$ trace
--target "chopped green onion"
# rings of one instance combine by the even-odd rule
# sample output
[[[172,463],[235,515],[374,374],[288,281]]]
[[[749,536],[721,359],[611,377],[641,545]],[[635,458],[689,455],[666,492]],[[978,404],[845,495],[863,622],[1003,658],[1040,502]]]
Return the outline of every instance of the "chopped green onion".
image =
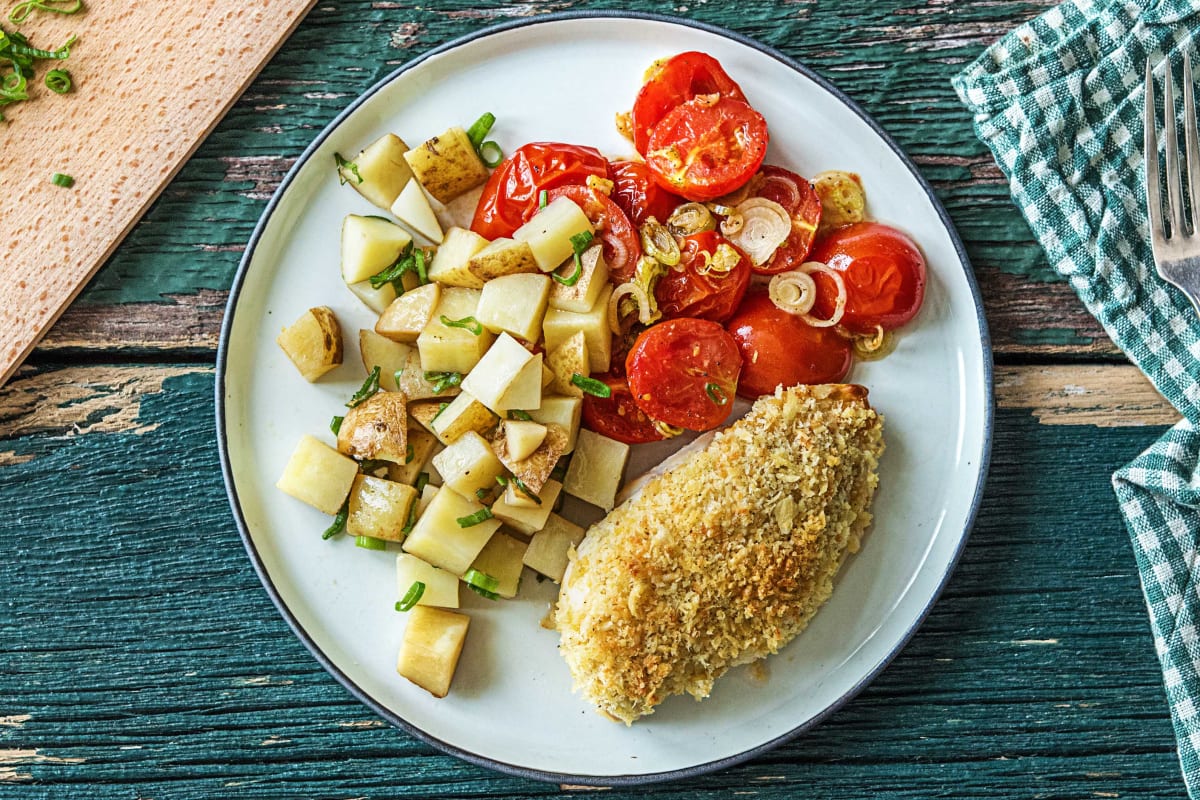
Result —
[[[393,377],[394,382],[399,386],[401,382],[402,375],[404,371],[403,367],[394,372]]]
[[[355,162],[347,160],[339,153],[335,151],[334,156],[338,171],[339,183],[344,186],[349,180],[346,176],[344,170],[347,170],[354,175],[356,185],[363,183],[363,179]]]
[[[424,379],[429,383],[433,384],[433,390],[435,394],[439,394],[449,389],[457,387],[461,384],[463,377],[461,373],[455,372],[424,372]]]
[[[487,599],[494,601],[500,599],[499,594],[481,588],[472,584],[468,584],[468,588],[477,594]]]
[[[377,538],[368,536],[356,536],[356,546],[365,549],[377,551],[381,551],[386,550],[386,541]]]
[[[583,269],[581,258],[582,254],[591,244],[594,239],[593,233],[585,230],[569,237],[572,245],[575,270],[571,275],[565,278],[555,272],[550,275],[557,282],[566,286],[575,286],[582,275]]]
[[[430,477],[429,473],[423,471],[418,474],[415,484],[415,489],[419,496],[427,484],[429,483]]]
[[[360,388],[346,405],[350,408],[356,407],[379,392],[380,388],[379,382],[381,369],[380,366],[376,365]]]
[[[60,173],[54,173],[52,176],[51,181],[54,185],[65,188],[71,188],[75,182],[74,178],[68,175]]]
[[[705,390],[710,399],[718,406],[723,406],[727,404],[729,400],[728,396],[724,389],[715,383],[710,382],[705,385]]]
[[[336,435],[341,432],[339,431],[344,420],[344,416],[336,415],[332,417],[330,424],[330,430]]]
[[[499,587],[499,579],[471,567],[462,577],[463,581],[469,585],[490,592],[495,592]]]
[[[457,518],[456,521],[461,528],[466,528],[480,524],[485,521],[493,518],[491,510],[486,507],[470,515]]]
[[[68,71],[61,69],[55,69],[47,72],[44,81],[46,86],[52,91],[58,94],[66,94],[72,87],[72,80]]]
[[[384,269],[369,278],[372,288],[379,289],[391,282],[399,294],[403,292],[401,280],[404,273],[415,270],[415,259],[413,246],[411,241],[401,252],[396,261]]]
[[[431,418],[430,422],[437,419],[440,415],[449,406],[449,402],[443,402],[439,404],[437,413]]]
[[[507,412],[507,416],[509,420],[532,421],[532,417],[527,411],[516,409],[512,409]]]
[[[495,141],[488,141],[481,144],[478,150],[479,157],[487,167],[494,168],[503,162],[504,158],[503,151]]]
[[[489,490],[485,488],[481,488],[475,491],[475,496],[480,502],[484,502],[485,498],[489,495]]]
[[[496,482],[502,487],[507,487],[509,481],[506,476],[500,475],[495,478]]]
[[[490,112],[484,112],[470,127],[467,131],[467,135],[473,147],[477,149],[483,144],[484,140],[496,121],[495,115]]]
[[[425,252],[421,249],[417,249],[414,255],[415,264],[419,282],[420,285],[427,285],[430,281],[427,272],[425,257]]]
[[[602,399],[610,398],[612,393],[610,388],[605,383],[578,373],[574,373],[571,378],[571,383],[581,389],[586,393]]]
[[[405,464],[411,463],[415,457],[415,453],[414,446],[411,442],[408,442],[406,448],[406,453]]]
[[[539,210],[545,208],[548,204],[548,190],[542,189],[539,193]]]
[[[395,610],[399,612],[406,612],[412,609],[420,600],[424,593],[426,587],[424,583],[420,581],[415,581],[409,588],[403,597],[395,606]]]
[[[414,499],[410,506],[405,526],[401,530],[406,536],[412,532],[416,522],[417,508],[418,502]],[[423,475],[428,479],[427,473],[420,473]],[[421,492],[421,488],[418,488],[417,492]],[[420,479],[417,484],[421,484]]]
[[[387,467],[390,462],[384,460],[370,459],[364,459],[359,463],[360,471],[365,474],[373,475],[380,469]]]
[[[533,493],[519,477],[513,476],[512,481],[519,491],[529,499],[535,502],[536,505],[542,505],[542,500],[537,494]]]
[[[66,15],[72,15],[83,9],[83,0],[24,0],[15,5],[9,13],[8,18],[11,23],[19,25],[26,21],[35,9],[36,10]],[[57,6],[65,6],[61,8]]]
[[[468,316],[458,320],[453,320],[444,314],[439,317],[441,322],[444,326],[464,329],[476,336],[480,336],[483,331],[483,326],[478,322],[474,316]]]
[[[348,498],[339,510],[332,523],[323,533],[322,538],[326,541],[344,530],[348,519]]]

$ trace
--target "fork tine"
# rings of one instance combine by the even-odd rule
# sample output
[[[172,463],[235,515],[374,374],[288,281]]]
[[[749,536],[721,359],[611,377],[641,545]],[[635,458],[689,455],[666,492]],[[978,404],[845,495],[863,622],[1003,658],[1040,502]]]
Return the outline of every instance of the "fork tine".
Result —
[[[1160,186],[1160,165],[1156,129],[1157,123],[1156,118],[1154,81],[1151,62],[1148,57],[1146,65],[1145,90],[1144,135],[1145,179],[1146,184],[1147,204],[1150,220],[1151,242],[1156,242],[1165,235],[1162,214],[1162,198]]]
[[[1173,71],[1168,58],[1166,65],[1164,87],[1164,100],[1163,119],[1167,181],[1167,194],[1171,225],[1170,234],[1172,238],[1186,234],[1183,221],[1182,183],[1178,147],[1178,140],[1173,91]]]
[[[1184,57],[1184,99],[1185,121],[1186,161],[1188,172],[1189,194],[1191,213],[1192,232],[1195,233],[1200,221],[1200,162],[1200,136],[1198,136],[1192,71],[1189,50]]]

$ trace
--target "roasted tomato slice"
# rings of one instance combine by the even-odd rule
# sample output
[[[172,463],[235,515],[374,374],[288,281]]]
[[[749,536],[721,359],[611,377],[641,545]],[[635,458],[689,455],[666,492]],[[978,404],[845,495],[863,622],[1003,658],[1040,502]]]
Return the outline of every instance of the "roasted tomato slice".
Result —
[[[894,228],[877,222],[859,222],[830,231],[815,246],[811,255],[812,260],[821,261],[842,274],[848,297],[840,325],[856,333],[872,333],[877,326],[890,330],[904,325],[916,315],[923,301],[926,281],[926,263],[914,240]],[[832,279],[818,272],[814,276],[818,290],[813,314],[826,319],[833,312],[837,293]]]
[[[777,386],[789,387],[798,384],[836,383],[844,379],[852,363],[852,347],[850,341],[831,328],[813,327],[798,317],[778,308],[764,291],[755,291],[746,296],[737,312],[727,323],[727,329],[736,341],[743,359],[743,367],[738,387],[739,394],[750,399],[773,393]]]
[[[631,114],[635,149],[645,156],[651,130],[674,107],[699,95],[718,94],[740,100],[746,100],[741,89],[724,70],[716,59],[702,52],[690,51],[674,56],[661,63],[641,88],[635,100]]]
[[[603,245],[603,253],[609,269],[611,281],[618,284],[632,277],[642,252],[638,232],[620,207],[603,193],[586,186],[570,185],[551,190],[548,194],[550,201],[564,195],[578,204],[595,227]]]
[[[659,184],[689,200],[708,201],[728,193],[745,184],[759,168],[766,153],[769,137],[765,118],[743,101],[723,97],[713,102],[707,97],[698,97],[673,108],[653,129],[646,154],[647,163]]]
[[[751,262],[720,234],[712,231],[685,236],[680,243],[680,269],[670,269],[658,282],[655,292],[659,307],[665,318],[693,317],[723,322],[734,313],[746,292],[751,275]]]
[[[610,197],[625,213],[635,225],[640,225],[652,216],[664,224],[678,204],[685,202],[682,198],[662,188],[654,179],[648,167],[642,162],[621,161],[610,163],[610,179],[615,183]]]
[[[493,171],[484,187],[470,229],[490,240],[509,236],[537,211],[541,190],[572,184],[584,185],[589,176],[608,178],[608,161],[595,148],[552,142],[533,142],[520,147]]]
[[[742,359],[737,343],[718,323],[690,318],[677,318],[654,325],[641,333],[627,357],[626,366],[629,387],[638,406],[651,418],[675,426],[703,432],[717,427],[729,416],[737,388]]]
[[[822,205],[820,198],[808,180],[784,168],[769,165],[762,168],[759,174],[756,195],[780,204],[792,217],[792,229],[788,238],[763,265],[752,267],[757,274],[775,274],[795,269],[807,260],[821,219]]]
[[[584,424],[593,431],[628,444],[634,444],[658,441],[664,438],[647,415],[635,403],[626,379],[609,375],[591,376],[605,383],[611,390],[610,398],[601,398],[588,394],[583,395],[582,414]]]

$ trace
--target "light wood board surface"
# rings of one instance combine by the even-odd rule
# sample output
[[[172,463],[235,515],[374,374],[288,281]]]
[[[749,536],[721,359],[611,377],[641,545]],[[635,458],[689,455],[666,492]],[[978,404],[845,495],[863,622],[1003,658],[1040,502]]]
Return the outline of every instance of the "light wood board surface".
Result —
[[[276,0],[253,5],[237,0],[180,0],[167,4],[145,0],[88,0],[85,11],[72,16],[35,12],[19,28],[8,22],[5,3],[4,27],[22,31],[34,46],[54,50],[73,33],[79,36],[65,65],[73,77],[74,91],[59,97],[44,87],[43,74],[64,62],[38,61],[38,75],[30,81],[30,101],[4,107],[6,122],[0,124],[0,192],[6,208],[0,218],[0,386],[85,284],[313,4],[313,0]],[[75,177],[77,183],[68,190],[50,182],[56,171]],[[170,271],[174,266],[165,260],[158,268]]]

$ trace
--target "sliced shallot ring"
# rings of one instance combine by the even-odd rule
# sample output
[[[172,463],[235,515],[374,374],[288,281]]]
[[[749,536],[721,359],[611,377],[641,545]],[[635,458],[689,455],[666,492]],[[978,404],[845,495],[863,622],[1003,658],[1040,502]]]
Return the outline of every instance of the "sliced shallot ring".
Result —
[[[770,281],[768,291],[770,300],[781,310],[794,315],[807,314],[815,304],[816,296],[816,285],[812,276],[800,270],[773,275]]]
[[[735,211],[742,219],[742,224],[736,232],[727,232],[722,225],[722,232],[757,266],[767,263],[772,258],[779,246],[786,242],[792,231],[792,218],[783,206],[769,199],[758,197],[754,197],[744,201],[736,207]]]
[[[803,263],[799,268],[800,272],[810,275],[815,272],[821,272],[830,276],[837,288],[838,292],[834,310],[829,319],[825,320],[820,320],[807,313],[800,315],[802,319],[811,326],[820,328],[836,326],[844,315],[847,298],[847,292],[843,277],[840,272],[821,262],[812,261]]]
[[[609,301],[609,327],[613,333],[619,335],[625,332],[622,328],[621,317],[619,310],[619,301],[627,295],[632,296],[637,305],[638,315],[638,321],[645,326],[652,323],[649,298],[645,289],[631,281],[622,284],[614,289]]]
[[[766,186],[773,183],[779,185],[787,194],[786,198],[788,202],[782,205],[794,208],[800,205],[801,201],[801,195],[799,187],[794,180],[781,174],[771,174],[763,177],[762,183],[759,188],[760,191]]]

